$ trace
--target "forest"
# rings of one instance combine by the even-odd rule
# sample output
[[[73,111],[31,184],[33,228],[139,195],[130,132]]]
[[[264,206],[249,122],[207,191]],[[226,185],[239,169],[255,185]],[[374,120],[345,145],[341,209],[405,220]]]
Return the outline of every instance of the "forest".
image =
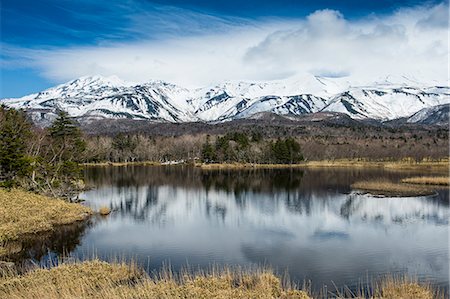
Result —
[[[12,109],[0,106],[0,186],[10,188],[19,186],[32,191],[56,197],[64,197],[69,198],[79,189],[83,188],[81,167],[80,163],[85,160],[86,143],[78,126],[66,113],[60,113],[58,117],[49,128],[44,129],[34,126],[27,116],[24,111]]]
[[[395,161],[406,159],[415,161],[430,160],[438,160],[448,158],[448,130],[437,127],[429,127],[381,128],[377,126],[359,126],[344,124],[290,124],[283,127],[279,124],[235,125],[236,124],[203,125],[195,124],[196,132],[185,131],[174,133],[164,129],[164,124],[156,124],[159,133],[145,131],[129,133],[103,134],[88,134],[81,129],[78,123],[64,112],[60,112],[54,122],[47,128],[35,127],[24,111],[16,110],[1,106],[0,114],[0,185],[7,187],[22,186],[29,190],[60,197],[69,197],[82,187],[81,163],[130,162],[139,162],[148,161],[160,163],[247,163],[270,164],[293,164],[306,161],[346,159],[354,160]],[[228,128],[228,132],[219,132],[217,128]],[[169,129],[174,124],[166,124]]]

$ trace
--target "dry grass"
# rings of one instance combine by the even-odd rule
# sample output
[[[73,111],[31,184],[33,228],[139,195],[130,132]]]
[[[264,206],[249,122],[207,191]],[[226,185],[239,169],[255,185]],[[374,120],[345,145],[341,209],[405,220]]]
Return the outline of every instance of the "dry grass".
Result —
[[[449,166],[449,159],[442,159],[439,161],[434,161],[426,160],[418,162],[411,160],[407,160],[392,162],[388,162],[384,163],[384,168],[392,169],[409,170],[424,170],[443,171],[448,172]]]
[[[354,189],[357,189],[369,192],[373,194],[379,195],[392,196],[421,196],[434,194],[434,191],[427,188],[417,186],[401,184],[402,183],[395,183],[382,179],[377,180],[365,181],[356,182],[350,186]]]
[[[165,272],[154,278],[148,276],[133,265],[118,264],[111,264],[94,260],[89,262],[62,265],[51,269],[39,269],[22,276],[13,276],[0,278],[0,298],[44,298],[51,299],[62,298],[150,298],[244,298],[289,298],[306,299],[310,298],[306,292],[292,289],[283,290],[280,279],[268,271],[262,271],[252,274],[225,270],[208,274],[184,274],[175,277],[171,272]]]
[[[109,207],[103,206],[101,208],[100,206],[99,213],[100,215],[105,216],[109,215],[111,213],[111,209]]]
[[[215,163],[209,164],[199,163],[194,165],[197,167],[201,167],[199,168],[207,170],[212,169],[212,170],[223,169],[252,169],[256,168],[261,169],[278,169],[289,168],[304,167],[307,165],[305,164],[264,164],[242,163]]]
[[[432,289],[430,285],[421,285],[414,281],[404,278],[399,279],[387,278],[382,282],[380,287],[381,291],[377,297],[393,299],[423,299],[444,298],[444,296],[439,294],[438,292]]]
[[[143,162],[104,162],[88,163],[84,163],[81,165],[89,167],[95,166],[93,167],[102,166],[160,166],[162,165],[161,162],[145,161],[141,161]]]
[[[392,161],[375,161],[360,159],[337,159],[335,160],[331,160],[309,161],[296,164],[269,164],[247,163],[214,163],[210,164],[200,163],[196,163],[195,166],[204,169],[235,169],[258,168],[292,168],[315,167],[360,168],[385,168],[403,170],[437,170],[448,171],[449,162],[448,159],[443,159],[439,161],[425,161],[417,162],[412,160]],[[144,161],[140,162],[112,162],[84,163],[83,165],[88,167],[93,166],[159,166],[164,165],[160,162],[148,161]]]
[[[74,222],[86,219],[92,212],[89,208],[73,203],[69,203],[58,199],[54,199],[20,190],[16,189],[8,191],[0,188],[0,255],[8,254],[8,252],[20,251],[20,248],[10,248],[15,242],[8,243],[11,241],[17,240],[22,237],[28,235],[53,230],[55,226],[60,225],[70,224]]]
[[[424,176],[420,177],[414,177],[402,179],[401,182],[406,183],[413,184],[430,185],[434,185],[449,186],[450,184],[450,177],[446,176]]]
[[[258,168],[306,168],[304,167],[313,168],[386,168],[392,170],[424,170],[447,171],[449,163],[447,160],[437,161],[424,161],[420,162],[402,161],[393,162],[391,161],[372,161],[353,159],[355,160],[347,159],[340,159],[338,160],[309,161],[296,164],[263,164],[241,163],[215,163],[211,164],[197,163],[195,166],[205,169],[235,169]]]
[[[81,263],[62,264],[51,269],[38,269],[21,276],[14,273],[0,278],[0,298],[24,299],[29,298],[66,299],[73,298],[120,299],[137,298],[214,298],[218,299],[233,298],[284,298],[309,299],[313,297],[308,292],[291,287],[283,287],[280,279],[268,270],[257,270],[253,272],[248,272],[226,268],[221,270],[214,270],[208,273],[191,274],[187,272],[177,275],[169,271],[163,271],[152,278],[133,264],[115,263],[108,263],[94,260]],[[373,288],[372,299],[422,299],[445,298],[429,285],[423,285],[407,279],[397,279],[387,278]],[[341,295],[336,295],[340,298],[351,298]]]

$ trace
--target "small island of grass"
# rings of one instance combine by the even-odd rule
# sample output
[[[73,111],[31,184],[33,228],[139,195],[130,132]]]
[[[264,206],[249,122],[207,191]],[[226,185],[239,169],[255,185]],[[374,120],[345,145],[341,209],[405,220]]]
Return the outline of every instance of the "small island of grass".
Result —
[[[69,224],[86,219],[92,212],[90,208],[74,203],[69,203],[65,201],[44,196],[16,189],[6,190],[0,188],[0,256],[14,253],[16,247],[10,245],[21,238],[27,236],[53,230],[59,225],[64,225]]]
[[[360,181],[355,183],[351,185],[352,188],[363,191],[368,192],[375,195],[392,196],[398,197],[425,196],[434,194],[434,190],[425,187],[392,182],[387,180],[380,179],[378,180],[364,181]]]

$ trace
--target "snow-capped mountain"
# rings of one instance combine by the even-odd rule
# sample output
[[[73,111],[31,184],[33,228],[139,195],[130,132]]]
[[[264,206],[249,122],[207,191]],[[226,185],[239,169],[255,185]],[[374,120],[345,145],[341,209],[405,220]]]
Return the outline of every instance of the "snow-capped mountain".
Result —
[[[323,110],[325,111],[342,112],[348,114],[353,118],[359,119],[370,118],[385,120],[389,120],[412,115],[421,109],[428,108],[450,102],[450,88],[446,87],[422,87],[422,88],[407,86],[380,85],[375,87],[366,87],[352,88],[333,97],[328,104]]]
[[[432,125],[447,126],[449,125],[450,113],[450,104],[443,104],[445,105],[440,105],[428,108],[422,109],[414,114],[410,117],[406,119],[406,123],[416,123]]]
[[[450,103],[450,88],[441,86],[428,86],[406,78],[398,80],[385,80],[369,85],[354,87],[346,80],[310,76],[296,77],[285,80],[265,82],[229,82],[209,87],[194,89],[185,88],[162,81],[152,81],[141,84],[125,82],[116,77],[92,76],[94,77],[83,77],[38,93],[15,99],[5,99],[0,102],[10,107],[27,109],[37,123],[50,122],[59,110],[67,111],[71,116],[87,120],[91,119],[112,118],[144,119],[156,121],[181,122],[199,121],[216,122],[249,117],[257,113],[270,112],[282,115],[299,115],[323,111],[344,113],[355,119],[373,118],[380,120],[390,120],[403,117],[409,117],[420,110]]]

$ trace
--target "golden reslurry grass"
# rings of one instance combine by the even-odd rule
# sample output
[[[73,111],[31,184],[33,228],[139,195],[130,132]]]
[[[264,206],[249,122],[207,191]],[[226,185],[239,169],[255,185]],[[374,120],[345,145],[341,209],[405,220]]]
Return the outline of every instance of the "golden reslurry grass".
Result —
[[[226,267],[220,269],[214,268],[210,271],[194,273],[186,271],[176,274],[167,269],[150,276],[133,263],[123,263],[117,262],[109,263],[97,260],[81,262],[63,263],[50,269],[36,269],[22,275],[18,275],[14,273],[0,277],[0,298],[24,299],[29,298],[63,299],[82,298],[110,299],[153,298],[214,298],[218,299],[239,298],[268,298],[300,299],[323,298],[321,294],[312,295],[310,290],[301,290],[289,283],[282,283],[280,278],[275,275],[268,269],[259,269],[248,271],[237,268],[233,270]],[[420,284],[414,281],[403,278],[398,279],[388,278],[378,283],[373,284],[356,294],[359,298],[364,298],[361,294],[365,294],[374,299],[422,299],[445,298],[437,291],[428,284]],[[355,294],[335,292],[330,291],[328,295],[339,298],[350,298]]]
[[[163,271],[152,278],[133,264],[115,263],[108,263],[94,260],[81,263],[64,264],[50,269],[38,269],[21,276],[13,275],[0,278],[0,298],[45,298],[49,299],[82,298],[106,298],[110,299],[119,298],[213,298],[221,299],[236,298],[289,298],[306,299],[310,298],[306,292],[299,290],[283,288],[280,279],[268,270],[262,270],[254,272],[240,272],[227,269],[205,273],[192,274],[186,272],[176,275],[169,271]]]
[[[299,299],[324,298],[324,294],[312,294],[308,288],[302,290],[287,282],[282,283],[280,278],[275,275],[268,269],[244,270],[240,268],[231,269],[226,267],[220,268],[215,267],[207,271],[193,273],[189,271],[182,271],[176,274],[169,270],[164,270],[150,276],[133,263],[115,262],[109,263],[93,259],[92,261],[64,263],[50,269],[36,269],[22,275],[11,273],[0,277],[0,298],[13,298],[17,299],[34,298],[60,299],[79,298],[115,299],[142,298],[214,298],[218,299],[239,298],[257,298],[261,299],[270,298]],[[416,281],[405,278],[397,278],[387,277],[379,282],[373,283],[355,293],[349,292],[342,293],[330,291],[327,298],[350,298],[356,296],[360,298],[368,297],[374,299],[422,299],[445,298],[444,294],[440,294],[438,290],[434,289],[428,284],[420,284]]]
[[[0,256],[10,253],[9,249],[15,246],[8,246],[8,243],[16,241],[23,237],[53,230],[56,226],[69,224],[86,219],[92,212],[90,208],[74,203],[69,203],[60,199],[55,199],[16,189],[9,190],[0,189]]]

